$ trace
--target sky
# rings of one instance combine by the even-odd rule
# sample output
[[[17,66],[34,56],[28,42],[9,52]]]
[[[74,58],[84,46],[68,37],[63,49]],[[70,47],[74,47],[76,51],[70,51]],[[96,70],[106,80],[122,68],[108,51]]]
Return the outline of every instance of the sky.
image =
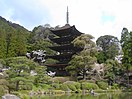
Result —
[[[58,26],[56,25],[63,26],[66,24],[66,15],[67,5],[69,9],[69,23],[72,27],[73,24],[80,32],[93,35],[95,38],[95,40],[101,36],[108,35],[112,35],[116,37],[120,40],[121,34],[122,29],[125,27],[130,31],[132,30],[132,10],[131,12],[132,6],[132,0],[0,0],[0,16],[1,16],[14,23],[18,23],[26,28],[31,31],[34,27],[41,25],[49,24],[53,27]]]

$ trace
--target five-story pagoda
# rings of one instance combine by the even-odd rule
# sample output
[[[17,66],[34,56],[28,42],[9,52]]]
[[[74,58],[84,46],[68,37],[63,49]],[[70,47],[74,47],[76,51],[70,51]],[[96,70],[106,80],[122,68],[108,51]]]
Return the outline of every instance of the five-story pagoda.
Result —
[[[77,30],[74,25],[72,26],[71,27],[68,23],[68,9],[67,12],[67,24],[64,26],[60,28],[54,29],[53,29],[50,31],[58,37],[56,38],[51,39],[51,41],[52,41],[57,45],[50,47],[50,48],[55,51],[56,51],[56,54],[48,57],[56,60],[57,60],[59,61],[55,64],[48,64],[47,66],[56,72],[56,75],[68,75],[68,74],[65,69],[66,66],[68,66],[68,64],[72,57],[75,53],[81,51],[79,50],[83,50],[81,48],[77,47],[75,47],[72,43],[73,40],[77,37],[81,35],[82,33]]]

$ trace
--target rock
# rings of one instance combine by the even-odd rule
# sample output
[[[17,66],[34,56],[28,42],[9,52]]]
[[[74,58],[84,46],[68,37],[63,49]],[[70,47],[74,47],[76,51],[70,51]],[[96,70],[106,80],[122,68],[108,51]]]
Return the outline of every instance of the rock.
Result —
[[[11,94],[7,94],[3,96],[2,95],[2,99],[21,99],[15,95]]]

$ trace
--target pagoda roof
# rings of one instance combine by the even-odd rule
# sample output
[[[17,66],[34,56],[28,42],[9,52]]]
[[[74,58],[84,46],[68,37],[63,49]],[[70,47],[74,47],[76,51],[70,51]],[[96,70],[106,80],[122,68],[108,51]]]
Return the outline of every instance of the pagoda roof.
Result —
[[[64,67],[69,65],[67,64],[46,64],[46,66],[51,67]]]
[[[75,25],[71,26],[68,24],[65,25],[65,26],[55,29],[51,29],[51,32],[55,34],[56,35],[61,37],[61,36],[74,35],[81,35],[82,33],[78,31],[75,27]]]
[[[67,51],[68,50],[76,51],[81,50],[81,48],[75,47],[74,48],[73,44],[64,44],[66,45],[61,45],[57,46],[49,47],[50,48],[53,50],[60,52],[62,50],[66,51],[65,50]]]
[[[73,54],[69,53],[65,54],[63,54],[57,55],[47,56],[50,58],[58,60],[63,59],[67,59],[71,58]]]
[[[57,38],[49,39],[52,41],[58,44],[62,44],[62,42],[66,42],[69,41],[70,42],[74,40],[74,37],[72,36],[64,36],[66,37]]]

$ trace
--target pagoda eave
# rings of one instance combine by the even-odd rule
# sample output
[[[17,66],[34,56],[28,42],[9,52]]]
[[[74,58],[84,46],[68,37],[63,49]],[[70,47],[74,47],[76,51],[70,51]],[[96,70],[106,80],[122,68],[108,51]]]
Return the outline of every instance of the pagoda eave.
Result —
[[[75,27],[73,24],[73,26],[65,26],[61,28],[57,29],[52,29],[51,32],[58,36],[60,36],[60,37],[69,35],[70,32],[70,35],[73,34],[78,36],[84,33],[79,32]]]
[[[69,65],[67,64],[46,64],[46,66],[51,67],[64,67]]]
[[[71,58],[73,54],[62,54],[58,55],[54,55],[50,56],[47,57],[52,58],[58,60],[63,59],[67,59]]]

